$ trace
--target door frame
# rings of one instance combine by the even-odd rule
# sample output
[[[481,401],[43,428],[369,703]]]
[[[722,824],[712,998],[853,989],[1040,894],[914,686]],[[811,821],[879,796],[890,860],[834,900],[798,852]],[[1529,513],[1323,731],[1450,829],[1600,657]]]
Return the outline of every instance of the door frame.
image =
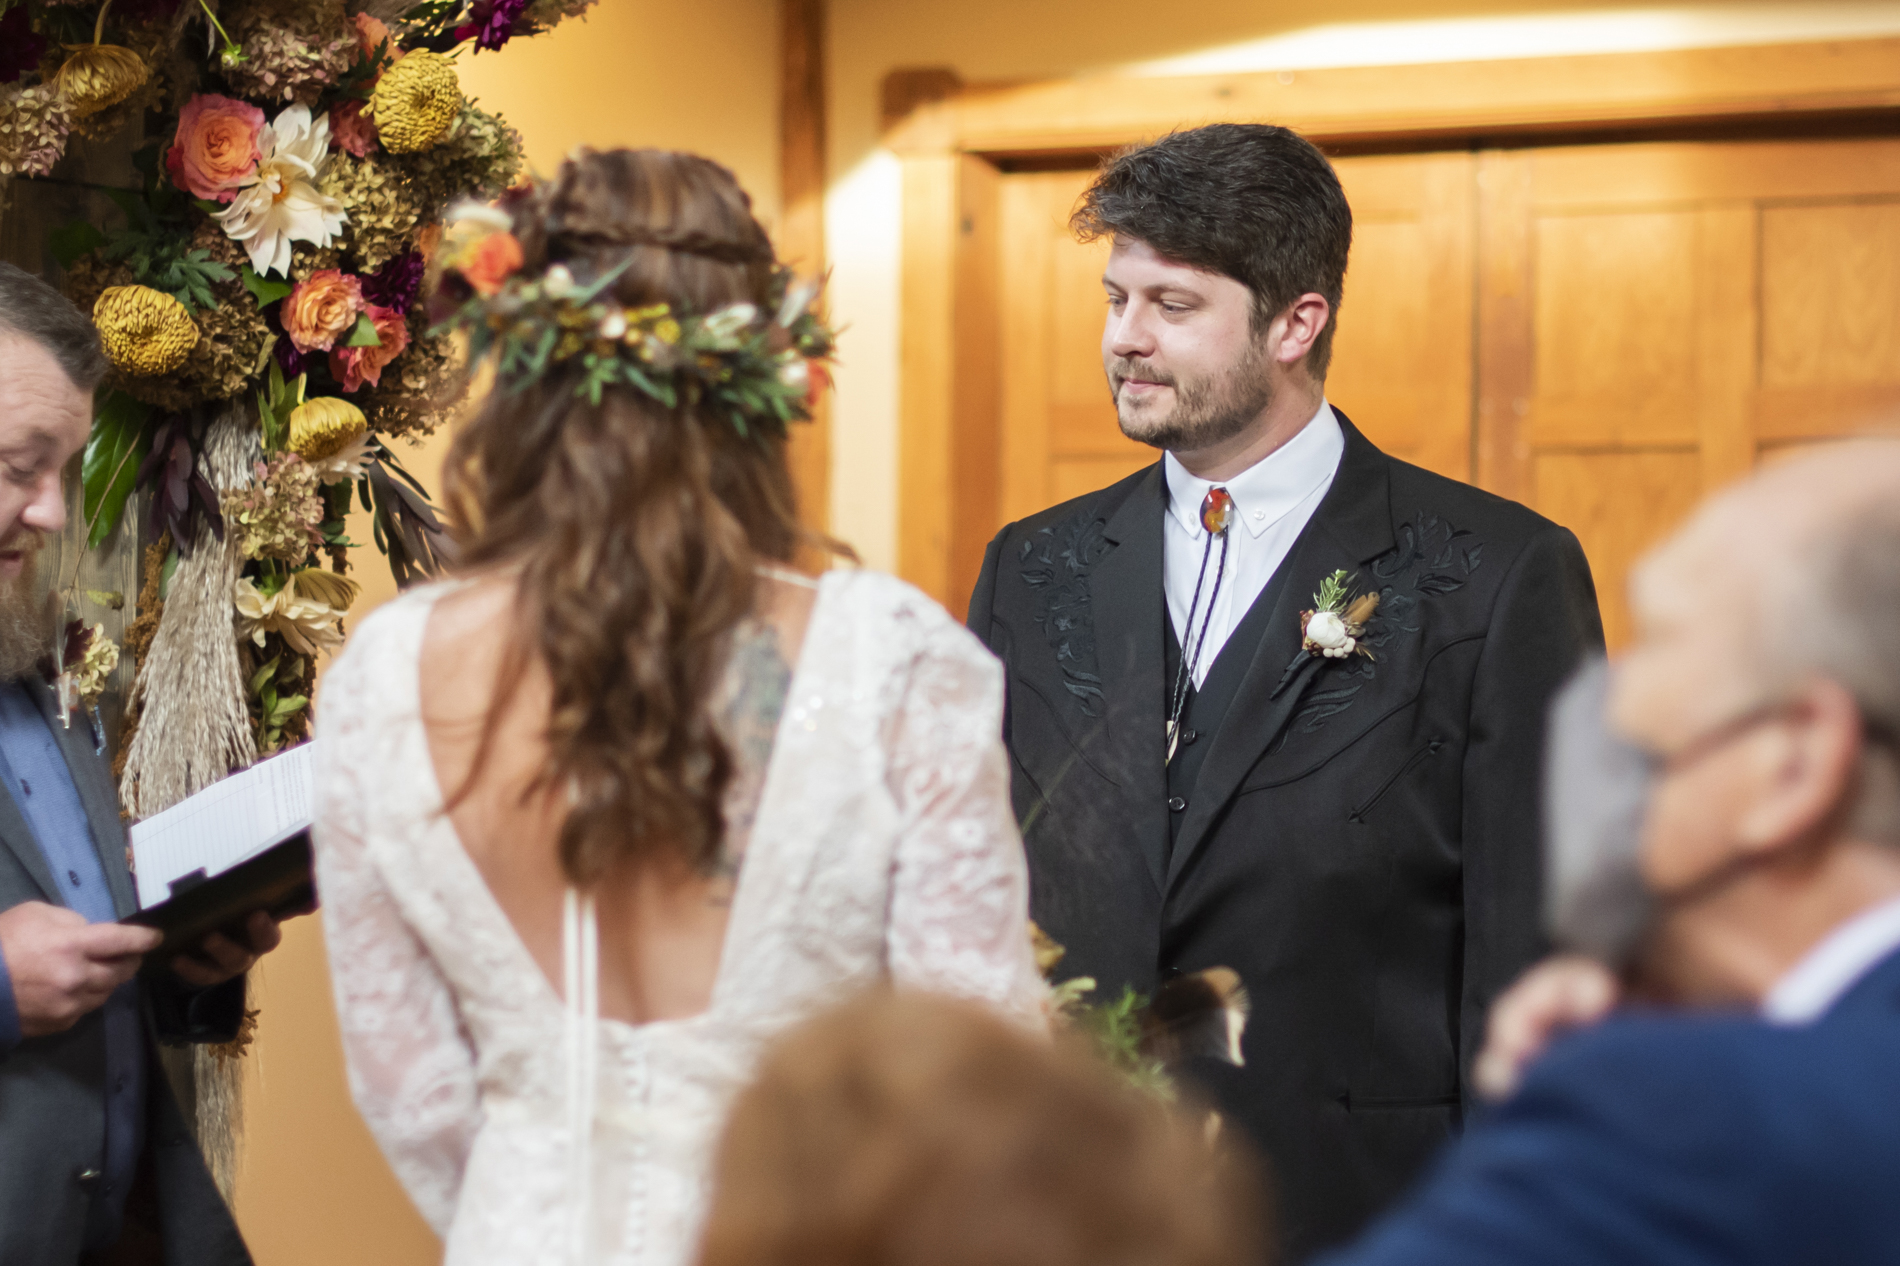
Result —
[[[967,601],[995,520],[1000,406],[998,204],[1003,173],[1040,166],[1077,166],[1189,122],[1272,121],[1295,129],[1331,152],[1369,153],[1442,148],[1501,150],[1544,144],[1676,138],[1750,139],[1781,134],[1900,132],[1900,37],[1632,53],[1160,78],[1089,77],[1029,84],[961,85],[944,69],[893,72],[885,82],[886,144],[902,168],[898,571],[955,612]],[[1480,364],[1475,391],[1476,482],[1506,495],[1521,494],[1513,384],[1490,381]],[[1480,321],[1511,316],[1482,310]]]

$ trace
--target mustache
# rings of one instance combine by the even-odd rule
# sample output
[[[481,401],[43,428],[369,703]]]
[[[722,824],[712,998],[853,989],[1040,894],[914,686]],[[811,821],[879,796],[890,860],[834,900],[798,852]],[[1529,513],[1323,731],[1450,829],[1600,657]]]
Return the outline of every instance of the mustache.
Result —
[[[1146,361],[1129,358],[1119,358],[1108,368],[1109,377],[1118,385],[1131,377],[1163,385],[1176,386],[1174,375]]]
[[[31,554],[37,553],[45,547],[47,540],[47,534],[37,529],[28,527],[20,527],[0,540],[0,553],[8,553],[18,550]]]

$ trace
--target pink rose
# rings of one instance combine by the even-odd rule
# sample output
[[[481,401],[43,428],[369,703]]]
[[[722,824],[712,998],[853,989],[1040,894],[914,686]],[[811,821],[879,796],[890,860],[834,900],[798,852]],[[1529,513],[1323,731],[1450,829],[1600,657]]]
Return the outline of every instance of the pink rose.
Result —
[[[314,271],[308,279],[296,285],[284,301],[280,316],[286,334],[299,352],[308,353],[317,350],[331,351],[337,338],[347,335],[365,308],[360,279],[336,269]]]
[[[358,100],[347,100],[332,106],[330,113],[331,141],[358,158],[366,157],[378,148],[378,134],[373,122],[362,113],[365,102]]]
[[[410,339],[404,315],[392,309],[370,304],[366,310],[381,341],[381,345],[364,347],[334,347],[330,353],[331,372],[347,392],[355,392],[365,384],[379,385],[381,370],[408,346]]]
[[[258,139],[266,119],[260,108],[216,94],[200,94],[189,100],[182,111],[173,146],[166,155],[166,165],[173,184],[202,199],[230,202],[243,179],[254,171],[260,158]]]

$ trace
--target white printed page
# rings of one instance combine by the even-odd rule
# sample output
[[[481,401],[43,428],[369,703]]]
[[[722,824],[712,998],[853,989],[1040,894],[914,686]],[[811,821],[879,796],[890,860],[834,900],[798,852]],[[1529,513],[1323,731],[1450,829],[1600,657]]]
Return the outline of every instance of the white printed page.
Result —
[[[140,908],[148,908],[170,898],[172,881],[202,868],[208,879],[310,826],[313,799],[311,751],[315,743],[304,743],[225,779],[157,815],[133,825],[130,830]]]

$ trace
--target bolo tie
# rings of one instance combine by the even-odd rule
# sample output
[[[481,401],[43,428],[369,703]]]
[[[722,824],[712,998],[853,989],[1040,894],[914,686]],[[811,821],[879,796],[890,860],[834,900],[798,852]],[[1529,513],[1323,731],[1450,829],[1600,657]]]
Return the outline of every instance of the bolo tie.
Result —
[[[1217,486],[1210,489],[1204,497],[1200,511],[1201,522],[1206,531],[1202,560],[1187,619],[1178,671],[1171,693],[1166,727],[1167,753],[1164,765],[1170,764],[1179,744],[1181,718],[1186,706],[1189,686],[1205,643],[1224,573],[1229,541],[1228,530],[1233,518],[1234,503],[1226,488]],[[1220,543],[1220,559],[1205,611],[1201,612],[1200,601],[1216,537]],[[1202,614],[1197,637],[1195,631],[1196,613]]]

